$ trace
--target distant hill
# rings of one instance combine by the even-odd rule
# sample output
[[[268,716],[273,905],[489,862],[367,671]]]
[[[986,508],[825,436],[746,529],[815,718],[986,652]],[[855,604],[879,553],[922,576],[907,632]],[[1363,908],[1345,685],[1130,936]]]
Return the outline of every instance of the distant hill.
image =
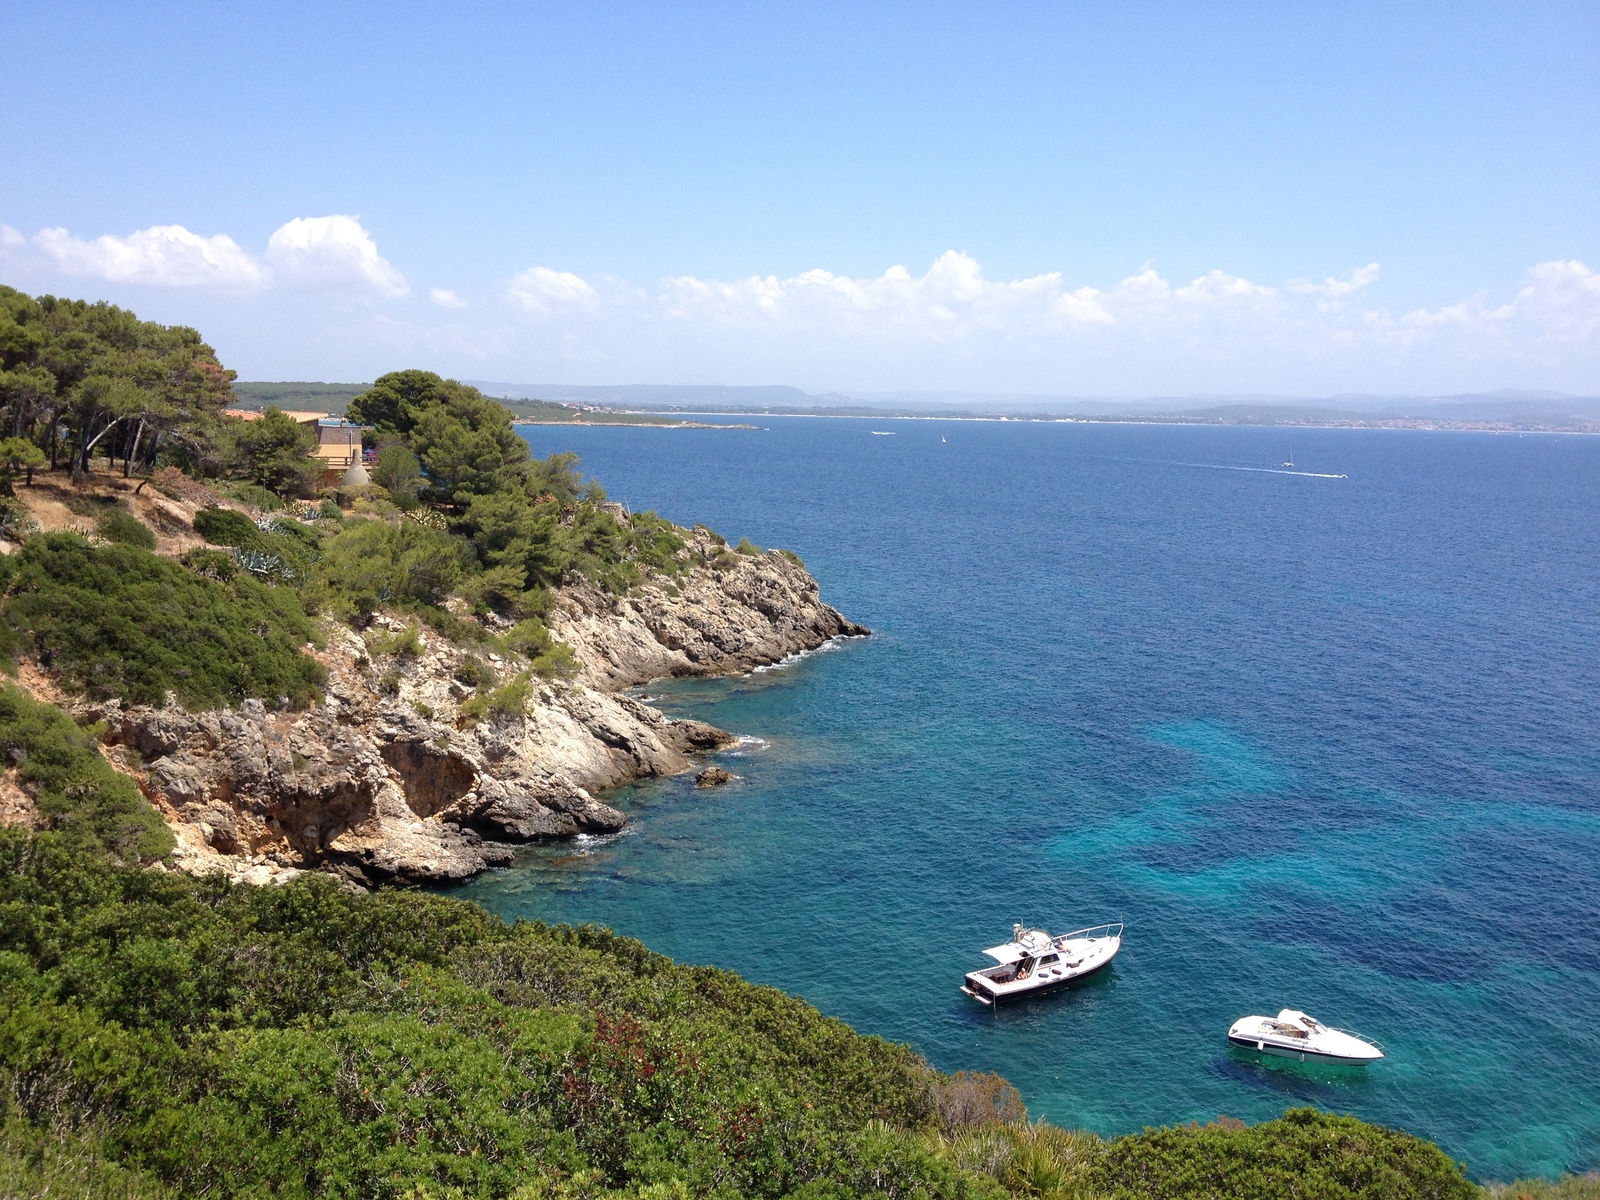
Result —
[[[1507,391],[1437,396],[1346,394],[1318,398],[1265,395],[1192,395],[1135,399],[1038,394],[990,394],[970,392],[811,393],[786,385],[757,386],[649,384],[593,385],[524,384],[467,380],[487,395],[502,400],[517,420],[545,423],[667,424],[666,419],[642,414],[692,413],[982,417],[1140,421],[1160,423],[1309,426],[1313,425],[1600,432],[1600,399],[1552,392]],[[337,415],[369,385],[356,383],[288,382],[240,382],[233,386],[241,407],[324,410]]]
[[[234,382],[233,389],[240,408],[261,409],[274,405],[282,409],[309,411],[326,411],[333,415],[342,415],[350,401],[371,387],[369,383],[275,382]]]

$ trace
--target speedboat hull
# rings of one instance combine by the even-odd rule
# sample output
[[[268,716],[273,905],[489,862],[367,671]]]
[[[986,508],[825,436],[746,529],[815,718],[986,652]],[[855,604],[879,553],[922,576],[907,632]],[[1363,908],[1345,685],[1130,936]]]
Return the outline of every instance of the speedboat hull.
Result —
[[[1274,1056],[1295,1059],[1301,1062],[1318,1062],[1352,1064],[1367,1064],[1382,1055],[1353,1057],[1274,1042],[1266,1039],[1253,1039],[1229,1035],[1230,1044],[1242,1049]]]
[[[1367,1038],[1324,1025],[1296,1009],[1280,1011],[1277,1018],[1250,1016],[1235,1022],[1228,1032],[1229,1044],[1248,1051],[1304,1062],[1364,1065],[1384,1058],[1382,1049]]]

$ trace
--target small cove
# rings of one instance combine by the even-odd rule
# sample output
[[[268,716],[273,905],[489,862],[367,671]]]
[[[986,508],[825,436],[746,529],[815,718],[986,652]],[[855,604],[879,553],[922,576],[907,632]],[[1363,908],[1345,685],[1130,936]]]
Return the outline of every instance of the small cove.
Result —
[[[742,778],[724,789],[695,791],[689,777],[643,783],[616,796],[633,823],[618,837],[528,848],[515,866],[458,890],[504,915],[605,923],[681,960],[714,963],[800,995],[864,1031],[909,1042],[941,1067],[996,1069],[1020,1086],[1033,1114],[1110,1133],[1225,1114],[1257,1120],[1304,1102],[1400,1126],[1438,1141],[1481,1179],[1600,1166],[1600,702],[1599,439],[1297,429],[1294,477],[1268,470],[1285,456],[1282,430],[761,418],[762,431],[526,428],[536,453],[575,449],[616,500],[802,554],[830,602],[876,634],[743,679],[662,682],[646,689],[670,713],[695,716],[756,739],[715,759]],[[1065,995],[991,1015],[955,991],[961,974],[1018,919],[1065,927],[1122,917],[1128,946],[1109,975]],[[1379,1037],[1393,1057],[1368,1073],[1262,1067],[1229,1054],[1222,1034],[1234,1017],[1285,1005]]]

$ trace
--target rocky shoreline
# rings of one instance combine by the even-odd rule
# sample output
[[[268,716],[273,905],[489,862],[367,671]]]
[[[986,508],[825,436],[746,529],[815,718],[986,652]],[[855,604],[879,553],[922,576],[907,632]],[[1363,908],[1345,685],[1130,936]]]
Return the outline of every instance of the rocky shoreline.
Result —
[[[62,695],[37,670],[24,670],[21,681],[31,692],[103,725],[107,758],[136,780],[177,836],[177,868],[256,882],[283,881],[307,869],[329,870],[362,887],[393,881],[432,883],[462,880],[512,860],[515,843],[619,830],[626,818],[598,795],[630,780],[690,771],[696,757],[734,743],[735,736],[699,721],[672,719],[622,690],[665,677],[743,674],[830,641],[869,633],[821,601],[816,582],[793,555],[771,550],[759,555],[725,553],[670,579],[658,578],[619,598],[585,585],[562,588],[546,623],[573,650],[580,669],[571,682],[537,682],[521,713],[466,720],[461,707],[474,693],[470,660],[488,658],[490,670],[512,670],[516,664],[448,640],[393,613],[376,616],[369,636],[336,625],[316,655],[328,671],[323,701],[305,712],[274,711],[253,700],[236,709],[190,712],[172,703],[160,708],[85,703]],[[373,653],[388,638],[410,627],[417,635],[402,655]],[[696,529],[693,550],[713,549],[714,534]]]

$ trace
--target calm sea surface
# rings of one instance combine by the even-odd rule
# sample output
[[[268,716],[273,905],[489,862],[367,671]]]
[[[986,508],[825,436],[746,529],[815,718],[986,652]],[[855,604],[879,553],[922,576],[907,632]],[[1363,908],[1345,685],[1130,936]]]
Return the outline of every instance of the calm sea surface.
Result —
[[[1227,1114],[1257,1121],[1303,1103],[1400,1126],[1438,1141],[1481,1179],[1600,1165],[1600,438],[1360,431],[1294,431],[1296,468],[1345,479],[1272,472],[1292,448],[1284,430],[762,417],[762,431],[525,428],[537,454],[572,449],[618,500],[801,554],[832,603],[876,634],[751,678],[655,685],[663,707],[759,739],[719,758],[742,782],[697,794],[686,776],[627,789],[615,798],[633,822],[618,838],[528,849],[516,866],[460,889],[502,915],[607,924],[681,960],[713,963],[798,994],[865,1031],[908,1042],[944,1069],[996,1069],[1020,1087],[1033,1115],[1109,1134]],[[1121,918],[1129,931],[1112,973],[1069,992],[992,1014],[955,989],[1018,919],[1060,930]],[[1288,1006],[1380,1039],[1390,1059],[1364,1072],[1261,1065],[1230,1053],[1224,1032],[1236,1017]]]

